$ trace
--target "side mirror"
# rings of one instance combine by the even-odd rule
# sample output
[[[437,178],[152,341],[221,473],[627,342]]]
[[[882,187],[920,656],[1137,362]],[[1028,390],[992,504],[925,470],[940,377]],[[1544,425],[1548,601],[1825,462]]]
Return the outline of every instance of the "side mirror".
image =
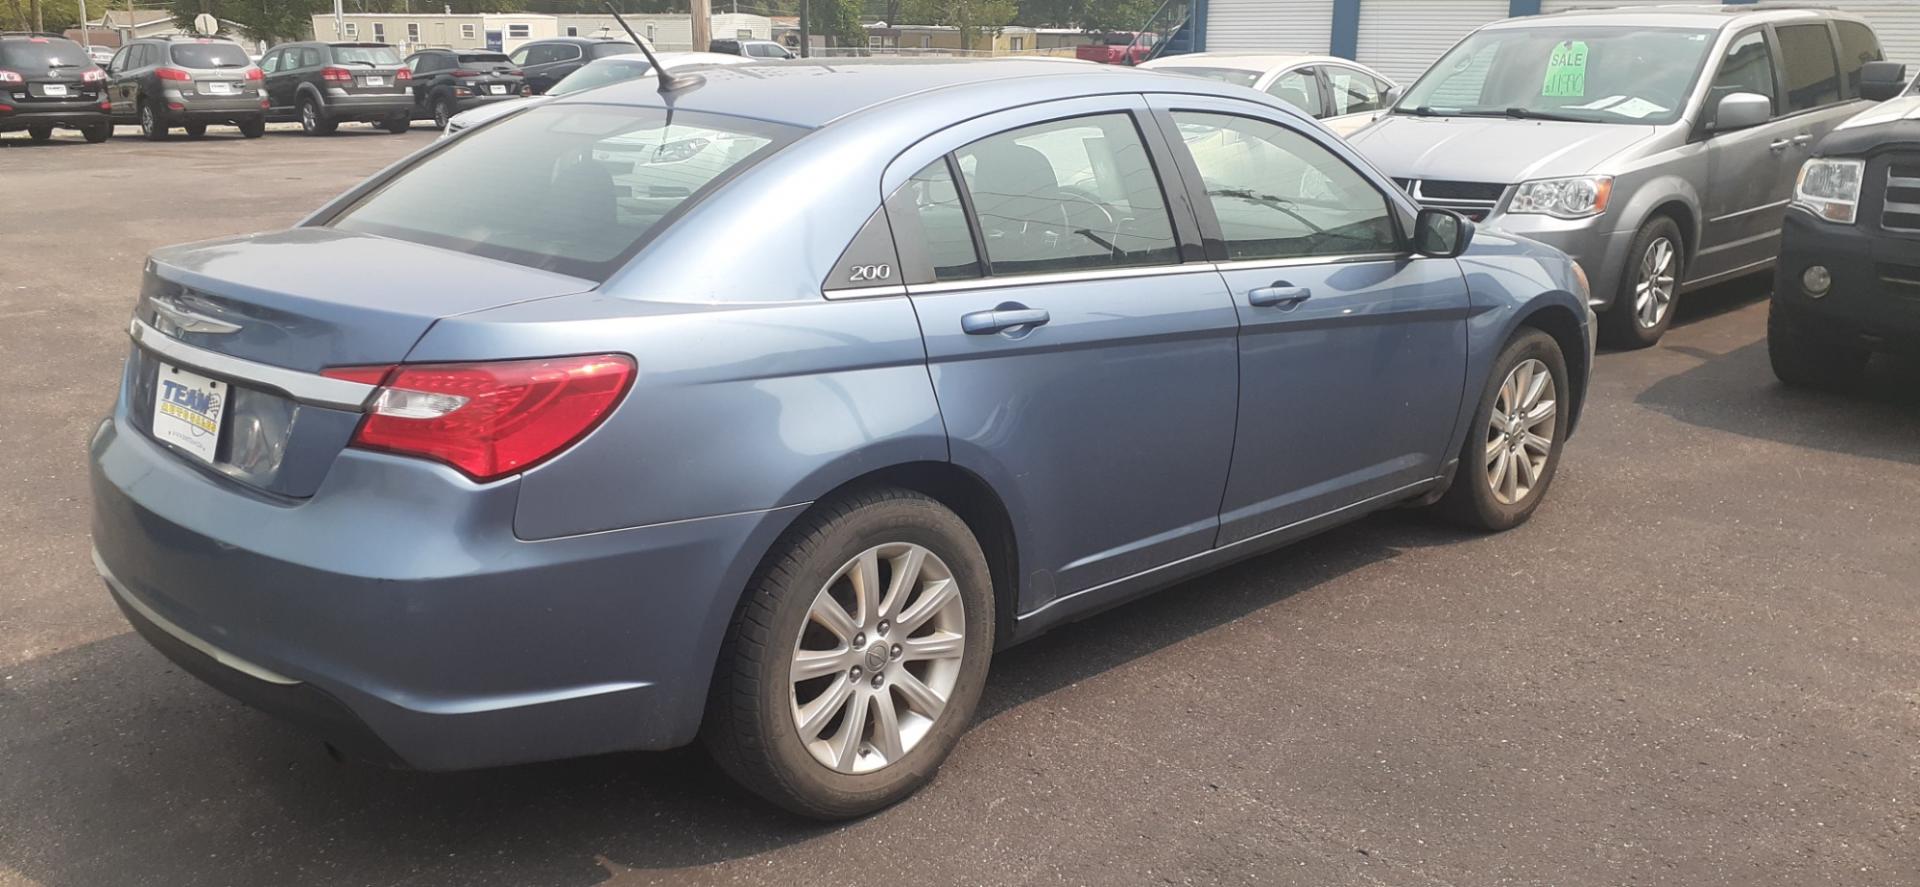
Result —
[[[1434,258],[1454,258],[1464,253],[1471,242],[1474,229],[1473,224],[1463,216],[1451,210],[1427,208],[1418,213],[1414,227],[1413,248],[1416,253]]]
[[[1862,98],[1876,102],[1883,101],[1896,97],[1904,90],[1907,81],[1906,66],[1897,62],[1877,61],[1865,64],[1862,69],[1860,91]]]
[[[1773,114],[1772,100],[1765,96],[1753,93],[1737,92],[1722,97],[1715,109],[1708,128],[1710,132],[1719,133],[1746,129],[1768,122]]]
[[[1405,95],[1405,87],[1399,85],[1395,85],[1384,92],[1381,97],[1382,106],[1386,108],[1390,108],[1397,103]]]

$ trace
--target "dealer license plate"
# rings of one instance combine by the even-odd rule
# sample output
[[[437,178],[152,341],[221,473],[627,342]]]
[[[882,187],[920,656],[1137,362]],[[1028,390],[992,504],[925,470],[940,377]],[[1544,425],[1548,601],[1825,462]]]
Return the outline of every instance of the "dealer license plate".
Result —
[[[66,85],[62,84],[45,84],[44,89],[45,95],[51,97],[64,96],[68,96],[68,89]]]
[[[489,87],[491,94],[500,95],[506,94],[506,85],[494,84]]]
[[[227,82],[212,82],[208,84],[210,94],[215,95],[233,95],[235,92],[235,84]]]
[[[224,409],[230,394],[230,384],[161,362],[158,368],[155,389],[155,405],[152,424],[154,437],[185,451],[206,463],[214,463]]]
[[[365,86],[385,86],[385,77],[369,76],[365,78]]]

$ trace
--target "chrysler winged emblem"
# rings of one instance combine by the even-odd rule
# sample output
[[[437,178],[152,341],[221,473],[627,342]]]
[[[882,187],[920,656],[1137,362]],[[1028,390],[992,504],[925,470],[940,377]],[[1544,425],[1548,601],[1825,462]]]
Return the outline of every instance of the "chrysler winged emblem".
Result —
[[[240,325],[225,321],[189,310],[166,298],[154,298],[149,301],[155,312],[155,327],[165,334],[176,335],[187,333],[212,334],[229,334],[240,330]]]

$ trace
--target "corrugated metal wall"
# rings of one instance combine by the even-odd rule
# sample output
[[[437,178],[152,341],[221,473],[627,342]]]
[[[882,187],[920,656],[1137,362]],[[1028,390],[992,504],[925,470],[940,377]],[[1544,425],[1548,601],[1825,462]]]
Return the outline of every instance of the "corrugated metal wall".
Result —
[[[1359,60],[1403,84],[1410,84],[1447,50],[1464,37],[1481,26],[1508,17],[1509,0],[1365,0],[1361,3],[1357,55]]]
[[[1207,13],[1206,49],[1211,52],[1258,51],[1327,54],[1330,46],[1334,0],[1211,0]]]

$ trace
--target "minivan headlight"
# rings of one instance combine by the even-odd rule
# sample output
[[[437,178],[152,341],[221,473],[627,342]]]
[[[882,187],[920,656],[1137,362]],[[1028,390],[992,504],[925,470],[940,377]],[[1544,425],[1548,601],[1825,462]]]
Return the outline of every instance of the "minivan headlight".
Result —
[[[1598,215],[1606,209],[1610,195],[1613,178],[1609,176],[1581,176],[1529,181],[1519,186],[1507,210],[1508,214],[1541,214],[1563,219],[1577,219]]]
[[[1844,224],[1853,224],[1856,219],[1859,198],[1864,172],[1864,160],[1815,158],[1809,160],[1801,167],[1795,188],[1792,204],[1805,209],[1826,220]]]

